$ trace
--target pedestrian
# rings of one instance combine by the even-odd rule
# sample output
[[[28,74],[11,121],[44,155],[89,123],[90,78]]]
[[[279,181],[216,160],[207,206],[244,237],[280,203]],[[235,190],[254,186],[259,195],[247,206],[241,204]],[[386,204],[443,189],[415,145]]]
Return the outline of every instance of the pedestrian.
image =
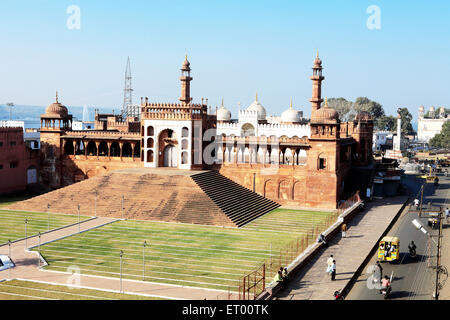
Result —
[[[450,217],[450,211],[448,207],[445,211],[445,215],[447,219]]]
[[[332,255],[331,254],[327,261],[327,265],[328,267],[332,265],[334,260],[334,256]]]
[[[383,269],[379,261],[377,261],[375,267],[378,268],[379,272],[379,280],[377,277],[377,280],[381,282],[383,274]],[[376,273],[376,268],[375,271]]]
[[[342,232],[342,237],[345,238],[346,238],[347,229],[347,225],[344,223],[341,228]]]
[[[330,269],[331,276],[331,280],[334,281],[335,281],[336,273],[336,262],[337,261],[333,260],[333,263]]]

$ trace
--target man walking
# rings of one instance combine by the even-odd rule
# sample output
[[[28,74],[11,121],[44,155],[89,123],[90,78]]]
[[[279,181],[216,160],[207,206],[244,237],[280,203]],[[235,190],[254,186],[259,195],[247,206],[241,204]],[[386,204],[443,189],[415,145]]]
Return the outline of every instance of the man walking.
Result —
[[[377,261],[375,267],[374,273],[377,273],[377,269],[379,273],[380,274],[375,276],[376,280],[381,282],[383,273],[383,269],[379,261]]]
[[[347,225],[344,223],[341,228],[342,232],[342,237],[345,238],[346,238],[347,229]]]

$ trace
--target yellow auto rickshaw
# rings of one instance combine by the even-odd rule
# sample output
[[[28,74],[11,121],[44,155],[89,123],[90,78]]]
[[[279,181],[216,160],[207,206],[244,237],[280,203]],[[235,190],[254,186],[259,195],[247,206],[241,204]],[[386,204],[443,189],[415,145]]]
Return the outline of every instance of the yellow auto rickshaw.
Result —
[[[378,252],[378,260],[380,261],[399,262],[400,260],[400,239],[397,237],[384,237],[380,242]]]

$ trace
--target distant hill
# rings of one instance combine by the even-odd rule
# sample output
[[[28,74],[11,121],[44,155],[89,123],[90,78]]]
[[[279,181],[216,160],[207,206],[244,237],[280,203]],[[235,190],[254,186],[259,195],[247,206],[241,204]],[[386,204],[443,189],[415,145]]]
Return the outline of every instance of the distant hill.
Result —
[[[16,105],[12,108],[12,120],[29,121],[40,121],[40,115],[45,113],[46,107],[38,106]],[[83,116],[83,107],[73,106],[69,106],[69,113],[73,115],[74,118],[81,120]],[[4,105],[0,105],[0,120],[10,120],[10,107]],[[89,107],[89,118],[92,122],[95,116],[94,107]],[[112,108],[101,108],[95,107],[95,109],[99,109],[101,113],[112,113]]]

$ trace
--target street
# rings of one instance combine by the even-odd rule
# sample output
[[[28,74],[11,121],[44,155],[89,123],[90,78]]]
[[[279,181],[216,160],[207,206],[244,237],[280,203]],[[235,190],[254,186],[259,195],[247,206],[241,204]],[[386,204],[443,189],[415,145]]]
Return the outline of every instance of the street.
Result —
[[[388,298],[392,300],[428,300],[433,299],[433,295],[435,288],[435,280],[436,274],[433,268],[436,264],[436,244],[423,233],[415,228],[412,223],[413,219],[418,219],[423,226],[431,233],[436,242],[438,230],[431,230],[427,223],[428,217],[419,218],[418,213],[414,212],[414,206],[409,212],[409,205],[387,235],[400,238],[400,263],[396,264],[392,264],[388,262],[382,262],[383,275],[393,276],[392,287],[392,292]],[[377,289],[369,289],[368,282],[368,278],[371,276],[370,267],[376,263],[377,259],[377,253],[372,256],[370,261],[345,299],[350,300],[380,300],[384,298]],[[440,206],[446,208],[450,184],[450,180],[442,175],[439,175],[440,183],[437,188],[432,184],[425,184],[423,204],[426,212],[430,201],[432,204],[432,210],[438,210]],[[403,182],[410,192],[412,196],[411,202],[416,197],[419,192],[424,180],[409,175]],[[414,260],[409,256],[408,245],[413,240],[417,247],[417,256]],[[418,198],[420,201],[420,194]]]

